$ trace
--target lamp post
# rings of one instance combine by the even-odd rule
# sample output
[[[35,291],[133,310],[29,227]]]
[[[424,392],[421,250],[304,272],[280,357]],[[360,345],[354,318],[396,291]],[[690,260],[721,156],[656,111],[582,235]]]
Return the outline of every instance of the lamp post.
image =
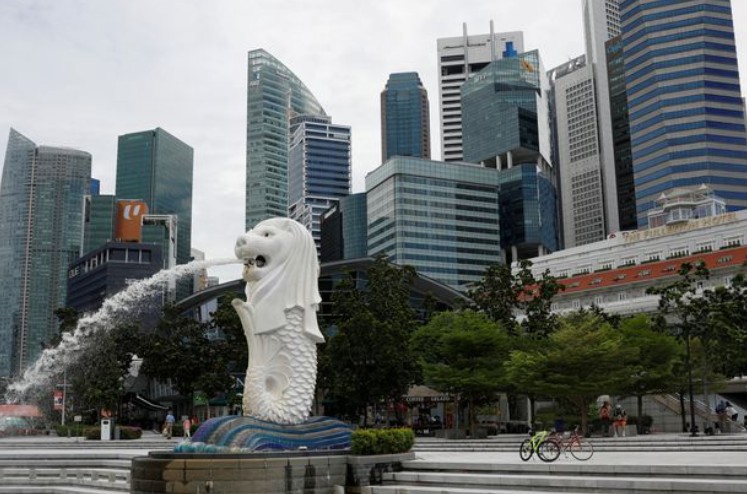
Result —
[[[694,437],[698,436],[697,428],[695,424],[695,415],[693,383],[692,369],[691,352],[690,332],[688,323],[684,323],[683,328],[685,340],[686,352],[686,363],[688,378],[688,391],[690,403],[689,405],[690,411],[690,436]]]

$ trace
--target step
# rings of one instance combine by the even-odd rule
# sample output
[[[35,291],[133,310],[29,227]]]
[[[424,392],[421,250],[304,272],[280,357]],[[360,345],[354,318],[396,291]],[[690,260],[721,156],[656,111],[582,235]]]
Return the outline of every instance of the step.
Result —
[[[558,494],[559,490],[543,490],[543,491],[532,489],[531,491],[510,489],[486,489],[482,488],[478,490],[466,488],[451,488],[419,486],[384,485],[380,486],[371,486],[369,493],[374,494],[473,494]]]
[[[516,490],[540,488],[538,489],[583,492],[603,492],[608,493],[647,492],[654,493],[665,492],[688,493],[730,493],[747,491],[747,480],[699,479],[695,478],[671,477],[624,476],[614,477],[590,475],[579,476],[535,474],[531,475],[514,474],[508,475],[497,474],[477,475],[473,473],[441,472],[433,473],[403,471],[395,473],[384,474],[383,485],[419,487],[441,487],[443,492],[451,492],[450,488],[465,489],[489,489],[498,490],[507,488]]]
[[[112,494],[113,490],[76,486],[6,486],[0,485],[0,494]]]

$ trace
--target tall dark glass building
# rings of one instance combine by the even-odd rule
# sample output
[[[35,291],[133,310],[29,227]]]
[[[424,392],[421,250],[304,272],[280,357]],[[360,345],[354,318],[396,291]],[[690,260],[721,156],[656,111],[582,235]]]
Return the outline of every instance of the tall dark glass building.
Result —
[[[410,156],[430,159],[430,119],[428,94],[416,72],[391,73],[385,88],[381,94],[382,163],[393,156]]]
[[[322,107],[310,91],[296,75],[278,60],[263,49],[257,49],[248,52],[247,125],[245,224],[247,231],[260,221],[272,217],[288,215],[288,150],[290,134],[290,118],[300,115],[326,115]]]
[[[366,193],[355,193],[342,198],[328,210],[322,214],[320,223],[321,241],[320,258],[321,262],[328,262],[341,260],[362,258],[367,256],[367,198]]]
[[[554,172],[550,162],[551,144],[549,109],[546,96],[549,92],[549,83],[537,49],[494,61],[463,84],[461,91],[462,102],[463,153],[465,160],[495,169],[500,182],[499,197],[502,213],[500,238],[509,262],[537,256],[557,250],[559,243],[557,201]]]
[[[613,143],[615,171],[615,182],[618,222],[621,231],[637,229],[635,190],[630,135],[629,113],[627,97],[625,86],[625,76],[622,37],[617,36],[605,42],[609,98],[609,109],[611,121],[611,135]]]
[[[677,1],[645,0],[624,0],[620,3],[626,86],[630,121],[632,154],[635,184],[638,227],[647,225],[647,213],[661,194],[680,187],[706,184],[720,197],[725,199],[729,210],[747,208],[747,141],[743,103],[741,95],[730,0],[685,0]]]
[[[11,128],[0,187],[0,303],[0,376],[18,375],[37,359],[43,347],[58,332],[58,320],[53,311],[65,305],[68,263],[79,257],[82,248],[84,201],[90,187],[91,155],[85,152],[66,148],[39,146]]]
[[[185,264],[191,261],[191,232],[193,169],[193,149],[182,141],[160,128],[120,136],[118,142],[116,188],[116,198],[121,199],[141,199],[148,205],[150,215],[176,215],[178,223],[176,260],[178,264]]]
[[[290,119],[290,139],[288,155],[288,189],[289,209],[287,215],[305,226],[312,234],[319,253],[320,247],[320,216],[341,198],[349,195],[351,186],[351,131],[349,126],[333,124],[328,116],[301,115]]]

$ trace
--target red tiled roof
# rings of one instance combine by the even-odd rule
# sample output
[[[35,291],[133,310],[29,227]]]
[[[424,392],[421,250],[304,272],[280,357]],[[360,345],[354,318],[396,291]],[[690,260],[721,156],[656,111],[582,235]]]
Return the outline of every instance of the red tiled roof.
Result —
[[[686,262],[693,264],[703,261],[709,270],[744,264],[747,260],[747,246],[743,246],[710,252],[700,253],[673,259],[651,262],[604,271],[570,277],[558,280],[560,284],[565,285],[565,290],[560,294],[566,294],[643,281],[671,277],[677,277],[681,265]]]

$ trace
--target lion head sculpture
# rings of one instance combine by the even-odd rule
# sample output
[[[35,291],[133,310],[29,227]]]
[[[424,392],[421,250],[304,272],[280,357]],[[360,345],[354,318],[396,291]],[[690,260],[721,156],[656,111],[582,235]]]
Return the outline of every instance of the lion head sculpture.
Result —
[[[235,255],[244,262],[243,278],[246,282],[246,292],[247,302],[254,306],[256,315],[253,330],[256,335],[280,329],[287,323],[285,311],[294,307],[304,308],[304,333],[315,342],[323,342],[324,339],[317,325],[316,315],[321,299],[318,289],[319,266],[315,243],[309,231],[296,221],[286,218],[271,218],[261,222],[252,229],[238,238],[235,248]]]

